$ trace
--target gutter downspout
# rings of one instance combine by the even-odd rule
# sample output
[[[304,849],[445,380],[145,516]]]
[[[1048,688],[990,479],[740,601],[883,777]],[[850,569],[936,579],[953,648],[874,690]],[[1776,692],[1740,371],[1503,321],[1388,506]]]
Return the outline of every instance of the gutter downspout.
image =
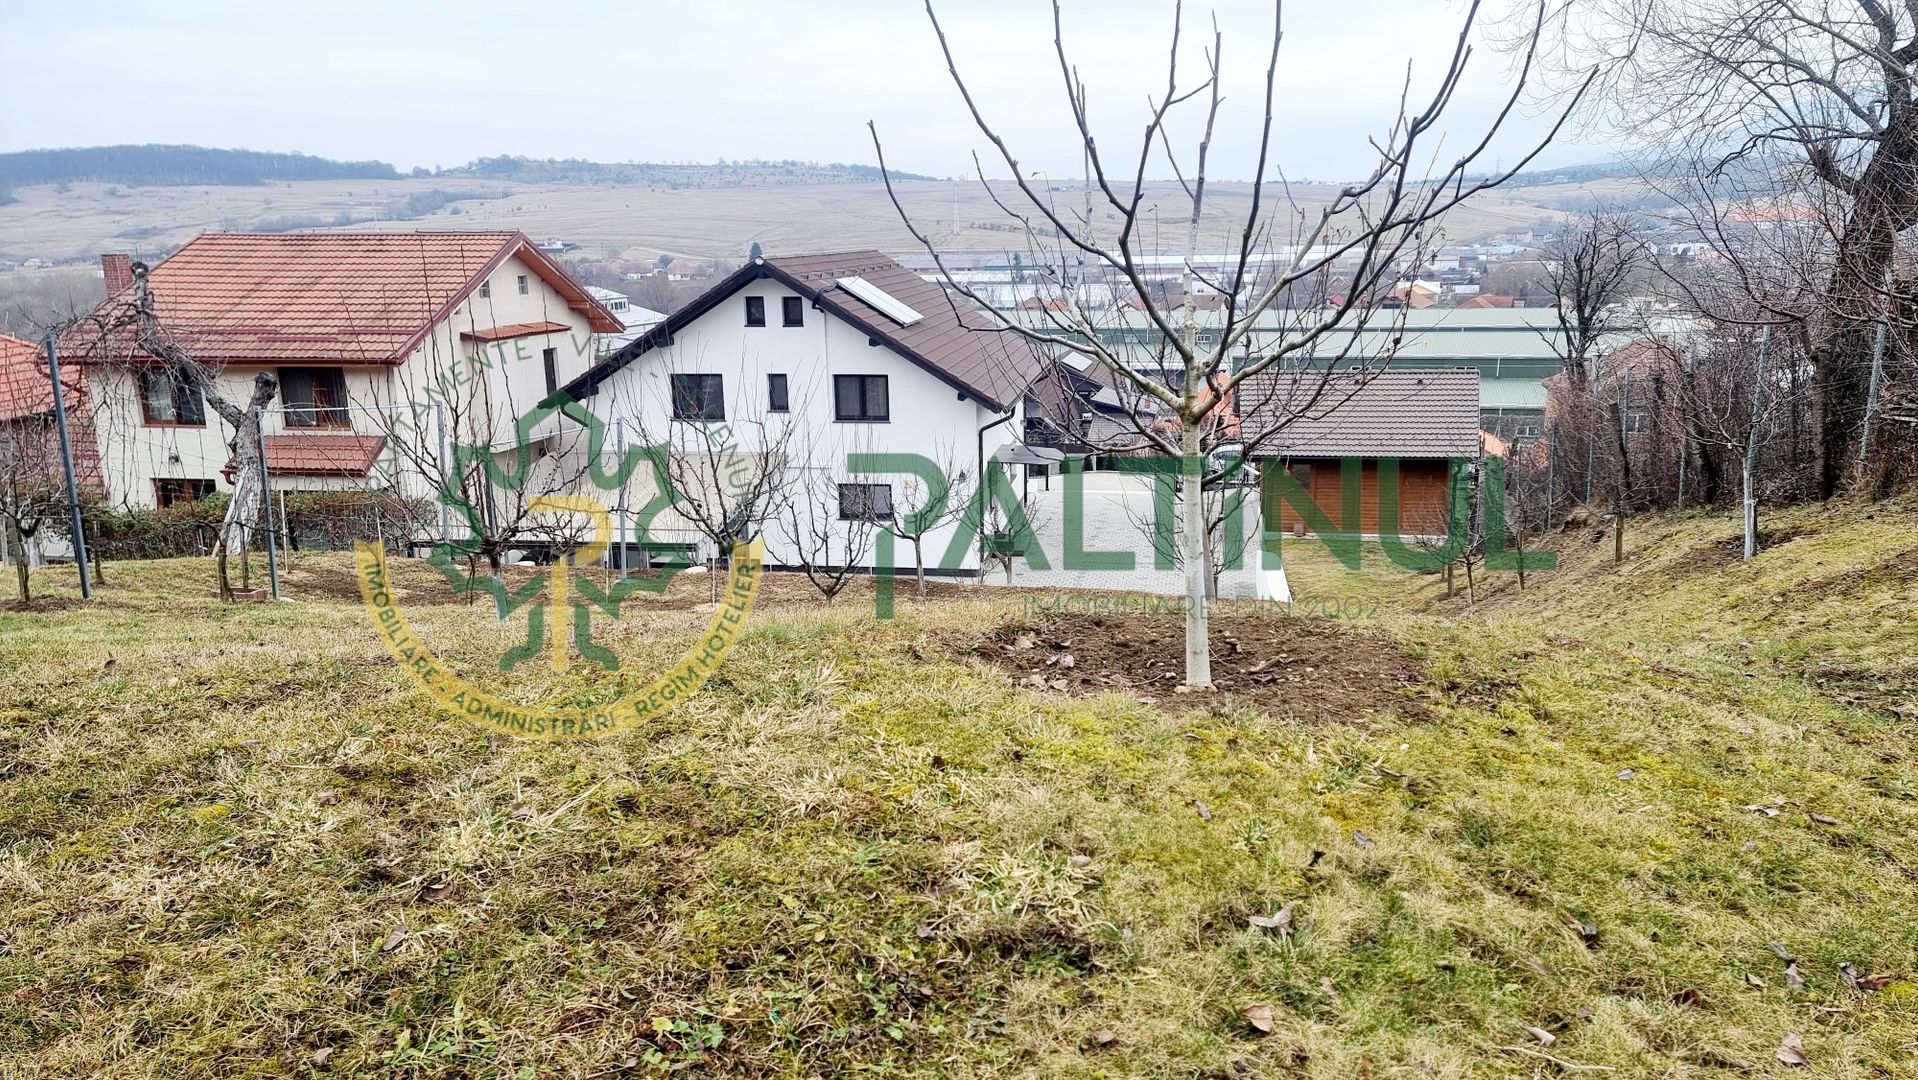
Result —
[[[977,465],[976,482],[980,485],[981,513],[977,543],[978,551],[978,581],[983,584],[986,567],[985,557],[986,537],[986,508],[990,493],[986,485],[985,469],[984,438],[986,432],[1013,419],[1017,412],[1016,407],[1007,410],[1005,415],[980,427],[977,432]]]

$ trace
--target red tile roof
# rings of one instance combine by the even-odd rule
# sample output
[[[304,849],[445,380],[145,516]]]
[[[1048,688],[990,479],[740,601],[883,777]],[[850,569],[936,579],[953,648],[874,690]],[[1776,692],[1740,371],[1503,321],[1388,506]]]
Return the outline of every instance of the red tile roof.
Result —
[[[41,414],[50,410],[52,405],[51,382],[47,375],[41,347],[33,343],[0,334],[0,422]]]
[[[341,476],[362,477],[368,474],[384,446],[385,437],[376,435],[322,434],[271,435],[265,438],[268,471],[272,474],[306,476]],[[228,472],[234,467],[229,460]]]
[[[0,424],[49,413],[52,409],[52,385],[44,362],[42,346],[0,334]],[[74,366],[63,366],[62,381],[65,386],[70,438],[74,454],[76,478],[82,487],[96,491],[101,487],[98,446],[89,405],[84,370]]]
[[[1457,306],[1462,309],[1470,309],[1515,308],[1517,299],[1511,295],[1491,294],[1481,293],[1466,300]]]
[[[460,337],[469,339],[489,342],[546,333],[567,331],[571,328],[565,324],[548,321],[509,324],[460,332]]]
[[[515,255],[568,300],[568,307],[585,315],[595,332],[618,333],[623,326],[523,234],[516,232],[339,232],[274,234],[203,233],[150,271],[149,280],[161,322],[203,361],[218,364],[272,364],[297,361],[352,365],[400,363],[431,329],[503,262]]]
[[[1442,458],[1475,456],[1479,449],[1480,402],[1479,373],[1474,367],[1427,369],[1341,370],[1320,391],[1321,370],[1265,372],[1244,381],[1237,394],[1248,442],[1259,432],[1284,423],[1254,448],[1257,456]]]

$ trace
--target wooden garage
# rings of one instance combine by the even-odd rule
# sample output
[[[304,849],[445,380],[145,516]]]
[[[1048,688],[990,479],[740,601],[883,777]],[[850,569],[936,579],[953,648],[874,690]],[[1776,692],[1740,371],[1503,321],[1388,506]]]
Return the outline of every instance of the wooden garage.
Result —
[[[1319,371],[1282,372],[1248,379],[1241,391],[1240,408],[1247,453],[1261,461],[1262,510],[1267,531],[1376,535],[1393,530],[1404,536],[1433,536],[1445,533],[1451,476],[1480,453],[1478,371],[1461,368],[1408,370],[1357,369],[1339,372],[1327,381]]]

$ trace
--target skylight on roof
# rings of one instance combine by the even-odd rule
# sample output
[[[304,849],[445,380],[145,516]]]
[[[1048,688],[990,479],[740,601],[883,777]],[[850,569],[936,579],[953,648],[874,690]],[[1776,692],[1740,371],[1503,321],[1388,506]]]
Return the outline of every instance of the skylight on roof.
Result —
[[[922,314],[897,299],[879,287],[859,276],[837,278],[837,285],[903,326],[909,326],[925,318]]]

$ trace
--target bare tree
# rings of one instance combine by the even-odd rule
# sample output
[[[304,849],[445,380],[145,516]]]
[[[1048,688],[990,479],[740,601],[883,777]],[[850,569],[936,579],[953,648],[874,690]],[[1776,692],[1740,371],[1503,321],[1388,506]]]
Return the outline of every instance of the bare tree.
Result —
[[[1619,333],[1619,306],[1633,295],[1652,262],[1651,254],[1628,214],[1596,210],[1571,222],[1546,246],[1543,275],[1556,298],[1556,334],[1544,334],[1558,356],[1573,392],[1588,394],[1605,339]]]
[[[1874,325],[1887,304],[1887,283],[1899,236],[1918,222],[1918,5],[1877,0],[1603,0],[1594,4],[1559,3],[1555,23],[1571,55],[1612,57],[1610,99],[1615,125],[1657,148],[1681,147],[1699,175],[1713,179],[1740,165],[1793,177],[1805,202],[1770,223],[1787,229],[1804,223],[1803,210],[1821,211],[1831,242],[1818,266],[1814,306],[1800,312],[1810,379],[1811,490],[1818,498],[1830,497],[1843,484],[1848,448],[1860,438],[1870,406]]]
[[[895,517],[888,484],[841,484],[829,467],[807,466],[793,469],[780,504],[779,519],[801,569],[817,590],[831,603],[870,556],[877,532]],[[882,490],[888,494],[875,498],[873,493]]]
[[[1439,137],[1439,122],[1462,83],[1478,4],[1469,8],[1449,59],[1425,103],[1412,107],[1409,74],[1399,117],[1373,144],[1378,162],[1362,180],[1343,186],[1316,211],[1303,209],[1286,193],[1284,207],[1269,205],[1276,75],[1282,35],[1281,7],[1275,3],[1260,127],[1250,135],[1257,148],[1249,209],[1232,230],[1231,253],[1220,267],[1197,263],[1221,92],[1218,75],[1224,36],[1214,28],[1200,79],[1181,85],[1181,13],[1174,16],[1164,89],[1153,97],[1145,130],[1119,167],[1093,132],[1088,92],[1064,45],[1060,4],[1053,6],[1054,41],[1066,107],[1078,132],[1087,168],[1088,203],[1094,192],[1115,226],[1061,204],[1020,160],[982,111],[928,0],[927,11],[951,76],[980,133],[994,147],[1009,182],[981,184],[1026,238],[1027,262],[1061,282],[1079,282],[1084,266],[1097,268],[1140,309],[1177,375],[1175,388],[1101,341],[1077,290],[1057,308],[1044,307],[1049,324],[1029,326],[991,304],[951,273],[937,246],[892,194],[901,219],[934,259],[950,290],[994,311],[1001,326],[1034,342],[1099,362],[1160,409],[1167,429],[1148,436],[1153,448],[1184,460],[1180,499],[1190,507],[1202,506],[1205,478],[1201,455],[1205,425],[1246,379],[1310,352],[1329,331],[1359,315],[1452,207],[1503,182],[1541,151],[1565,118],[1508,169],[1473,173],[1524,90],[1533,60],[1529,50],[1501,110],[1450,164],[1428,169],[1428,144]],[[1143,258],[1157,207],[1148,204],[1147,173],[1158,166],[1171,169],[1186,204],[1177,309],[1161,310]],[[1205,603],[1205,514],[1184,514],[1180,533],[1186,583],[1185,666],[1188,685],[1211,685]],[[1331,273],[1336,266],[1354,283],[1344,296],[1293,332],[1265,336],[1251,351],[1251,331],[1297,285]],[[1167,117],[1193,102],[1200,112],[1198,144],[1187,155],[1174,152]],[[1217,333],[1200,337],[1200,289],[1218,297]],[[883,144],[874,125],[873,142],[883,171]]]
[[[12,417],[0,417],[0,524],[4,524],[4,552],[15,565],[19,601],[24,604],[31,600],[30,571],[38,553],[29,545],[43,526],[59,521],[66,506],[61,459],[53,419],[49,413],[36,411]],[[7,387],[0,387],[0,400],[8,398]],[[0,368],[0,379],[15,373]],[[39,387],[20,387],[33,392]]]
[[[278,378],[268,369],[256,372],[244,402],[228,398],[220,385],[221,368],[197,356],[191,336],[177,333],[158,316],[146,264],[134,261],[131,266],[134,287],[125,296],[110,298],[93,312],[68,324],[61,336],[77,358],[93,364],[114,366],[134,377],[161,378],[192,391],[221,417],[232,433],[228,443],[234,467],[234,489],[223,518],[217,550],[217,573],[222,599],[233,599],[227,560],[232,553],[244,554],[258,527],[263,505],[261,415],[278,392]]]

